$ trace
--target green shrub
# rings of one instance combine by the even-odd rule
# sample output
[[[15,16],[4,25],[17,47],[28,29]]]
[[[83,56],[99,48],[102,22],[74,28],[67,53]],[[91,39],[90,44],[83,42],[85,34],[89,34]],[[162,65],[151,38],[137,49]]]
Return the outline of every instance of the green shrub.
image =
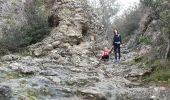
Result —
[[[165,83],[170,85],[170,79],[169,81],[170,75],[170,60],[166,60],[154,59],[149,59],[145,56],[141,57],[138,57],[134,59],[134,62],[137,63],[141,64],[142,67],[143,65],[143,67],[151,69],[151,73],[149,74],[145,74],[147,75],[143,76],[143,81],[148,83],[153,82],[157,84],[159,83],[161,84],[163,82],[167,82]]]
[[[170,12],[169,8],[168,3],[163,3],[164,0],[141,0],[141,1],[144,5],[149,7],[151,8],[153,12],[152,12],[154,16],[153,16],[157,21],[159,18],[160,23],[159,24],[161,25],[159,25],[161,29],[163,38],[160,38],[160,39],[154,48],[155,48],[155,52],[159,55],[164,54],[166,54],[162,52],[166,52],[163,50],[166,50],[166,42],[170,40]],[[170,75],[170,60],[168,59],[164,60],[160,60],[160,56],[156,56],[157,59],[153,59],[148,61],[145,63],[148,68],[152,68],[153,73],[152,71],[151,75],[147,76],[145,76],[145,81],[150,82],[152,81],[157,83],[161,83],[165,81],[166,83],[170,84],[170,79],[169,81]],[[145,44],[149,44],[151,39],[150,39],[147,37],[141,37],[140,40],[142,42]],[[169,1],[167,0],[165,1]]]
[[[131,37],[131,34],[132,36],[137,28],[138,30],[139,24],[139,23],[143,14],[142,10],[144,9],[140,6],[138,7],[137,5],[136,7],[129,9],[127,9],[126,14],[125,12],[124,16],[121,16],[116,19],[113,25],[114,28],[118,30],[121,35],[122,35],[123,39],[124,42],[127,43]]]
[[[143,5],[150,7],[154,10],[159,10],[157,9],[161,6],[162,0],[140,0]]]
[[[153,71],[149,76],[144,76],[144,82],[153,82],[162,84],[160,83],[165,82],[167,82],[165,83],[170,85],[170,79],[169,81],[170,75],[170,61],[168,60],[162,61],[164,60],[160,61],[162,60],[151,60],[149,61],[148,61],[145,63],[147,67],[148,68],[152,68],[152,72]]]
[[[15,50],[19,48],[27,46],[31,44],[33,44],[40,41],[49,33],[50,33],[51,28],[48,25],[48,20],[47,22],[48,17],[46,12],[45,11],[43,7],[43,0],[35,0],[32,5],[28,4],[25,4],[25,10],[24,8],[25,14],[25,18],[27,19],[27,23],[24,25],[20,27],[18,27],[15,23],[14,19],[10,18],[10,16],[7,18],[6,23],[7,24],[2,27],[3,38],[0,41],[0,45],[10,50]]]
[[[170,10],[167,8],[161,12],[160,15],[160,19],[162,23],[162,29],[164,33],[165,40],[168,42],[170,41]],[[167,58],[170,58],[170,51],[169,49],[167,56]],[[170,45],[170,44],[169,43],[169,45]]]
[[[140,37],[139,42],[140,40],[140,43],[147,45],[151,44],[151,40],[150,37],[145,36],[141,36],[143,37]]]
[[[163,30],[166,34],[167,38],[168,36],[170,40],[170,10],[168,9],[165,10],[160,13],[160,19],[162,22]]]
[[[168,81],[169,83],[170,74],[170,70],[158,70],[160,71],[156,71],[148,77],[149,76],[145,77],[145,81],[148,82],[152,81],[157,82],[155,83],[166,81],[169,85]]]

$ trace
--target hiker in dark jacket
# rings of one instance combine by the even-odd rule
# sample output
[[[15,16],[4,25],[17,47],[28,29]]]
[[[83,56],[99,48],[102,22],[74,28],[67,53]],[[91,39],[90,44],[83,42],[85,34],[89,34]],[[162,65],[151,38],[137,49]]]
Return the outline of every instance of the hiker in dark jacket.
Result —
[[[121,36],[116,29],[115,31],[114,29],[114,33],[113,44],[115,56],[115,62],[120,61],[121,56],[120,52],[120,48],[122,44],[122,40]],[[118,54],[119,57],[117,59],[117,52]]]

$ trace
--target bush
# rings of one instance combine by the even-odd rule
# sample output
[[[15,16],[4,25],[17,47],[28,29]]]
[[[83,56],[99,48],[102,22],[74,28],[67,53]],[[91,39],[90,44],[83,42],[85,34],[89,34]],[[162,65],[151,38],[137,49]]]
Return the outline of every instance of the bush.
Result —
[[[170,59],[170,12],[169,8],[165,8],[164,10],[160,12],[160,19],[162,23],[162,28],[163,26],[162,30],[163,29],[164,34],[163,34],[165,39],[168,44],[166,53],[166,57],[164,57]]]
[[[149,77],[145,77],[145,82],[149,82],[152,81],[158,83],[159,82],[163,83],[161,82],[167,82],[165,83],[170,84],[169,81],[170,74],[170,70],[160,70],[156,72],[155,72],[151,75]]]
[[[142,3],[146,6],[151,8],[152,10],[152,17],[160,22],[160,25],[159,25],[162,32],[161,31],[161,36],[157,42],[156,42],[155,46],[153,46],[154,51],[154,55],[159,55],[154,57],[156,58],[153,58],[145,63],[147,67],[152,69],[153,72],[148,76],[145,77],[145,81],[147,82],[151,82],[151,81],[162,84],[164,82],[168,84],[170,84],[170,79],[169,81],[170,73],[170,62],[166,54],[168,54],[165,52],[170,52],[169,44],[170,38],[170,12],[168,3],[164,2],[169,0],[141,0]],[[151,41],[152,40],[148,38],[150,37],[142,37],[141,36],[140,41],[145,44],[149,44]],[[160,59],[164,58],[166,59],[162,60]],[[165,57],[164,56],[165,54]]]
[[[159,10],[160,5],[161,7],[162,0],[140,0],[143,5],[150,7],[154,10],[156,11]]]
[[[6,48],[10,50],[16,50],[18,48],[24,47],[37,42],[41,41],[45,36],[46,35],[50,32],[50,28],[47,21],[48,17],[45,11],[42,7],[43,7],[43,0],[36,0],[31,3],[33,4],[27,4],[26,2],[24,12],[25,12],[24,17],[26,18],[27,22],[28,23],[24,23],[24,25],[20,27],[16,25],[14,19],[13,19],[9,17],[7,21],[6,22],[6,26],[5,24],[2,28],[3,37],[0,41],[0,45],[1,45]]]
[[[128,10],[125,14],[125,15],[120,17],[119,19],[118,17],[114,23],[113,27],[117,29],[118,29],[122,36],[125,40],[126,41],[128,41],[133,34],[136,29],[138,29],[139,25],[139,23],[142,17],[143,11],[142,12],[143,8],[140,6],[132,9],[128,9]]]
[[[170,79],[169,81],[170,73],[170,61],[166,60],[160,60],[156,59],[158,60],[152,60],[148,61],[145,63],[147,67],[147,68],[151,68],[153,72],[148,76],[145,76],[144,79],[145,82],[153,82],[160,83],[165,82],[166,84],[170,84]]]
[[[150,37],[146,36],[142,36],[141,38],[140,36],[139,42],[143,44],[147,45],[151,44],[151,41]]]
[[[169,37],[170,35],[170,10],[168,9],[165,10],[160,13],[160,19],[162,22],[162,26],[164,27],[163,30],[166,34],[167,32],[167,37]]]

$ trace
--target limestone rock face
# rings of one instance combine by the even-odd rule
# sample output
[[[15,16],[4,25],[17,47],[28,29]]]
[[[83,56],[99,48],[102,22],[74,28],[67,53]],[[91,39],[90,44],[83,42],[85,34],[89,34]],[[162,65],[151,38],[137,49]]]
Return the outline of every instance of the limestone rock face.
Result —
[[[52,46],[54,47],[53,48],[59,47],[63,44],[67,43],[71,45],[79,45],[81,42],[86,41],[95,41],[95,34],[98,35],[96,34],[102,33],[102,24],[98,17],[96,16],[94,12],[92,12],[92,7],[91,9],[84,0],[57,0],[53,1],[53,7],[51,8],[52,16],[58,16],[53,18],[53,22],[55,22],[54,20],[58,20],[57,25],[58,26],[54,26],[53,30],[51,32],[50,36],[46,37],[42,42],[42,45],[40,46],[44,47],[45,45],[45,50],[47,46],[48,44],[48,48],[52,49]],[[30,45],[31,50],[32,50],[39,47],[39,45],[35,46],[35,45],[31,46]],[[91,36],[93,36],[93,39],[91,39]],[[53,45],[50,47],[49,46],[49,45]],[[60,43],[61,45],[59,45]]]
[[[50,8],[51,12],[51,16],[53,24],[54,25],[50,34],[40,42],[29,46],[30,51],[37,57],[41,56],[46,52],[48,56],[49,56],[53,59],[57,60],[56,62],[59,64],[66,65],[70,64],[75,66],[79,66],[83,67],[88,66],[97,66],[99,63],[93,52],[93,51],[96,52],[96,50],[92,50],[96,47],[100,47],[102,48],[101,44],[99,45],[98,46],[99,41],[102,43],[101,39],[99,40],[100,34],[103,33],[103,26],[101,22],[101,21],[93,10],[87,3],[86,1],[82,0],[55,0],[52,2],[47,2],[48,5],[54,5]],[[91,58],[89,60],[89,57],[93,57]]]

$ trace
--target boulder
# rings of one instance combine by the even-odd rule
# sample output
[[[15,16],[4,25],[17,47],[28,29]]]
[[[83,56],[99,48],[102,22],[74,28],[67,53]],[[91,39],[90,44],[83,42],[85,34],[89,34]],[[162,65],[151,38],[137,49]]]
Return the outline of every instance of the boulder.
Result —
[[[56,41],[52,43],[52,46],[55,48],[57,48],[60,44],[62,42],[58,41]]]
[[[33,53],[34,53],[35,56],[39,56],[43,55],[43,50],[40,46],[40,48],[35,49]]]
[[[21,73],[28,74],[33,74],[37,72],[40,72],[41,71],[39,67],[35,66],[32,66],[20,63],[11,63],[13,64],[9,64],[11,65],[9,66],[12,70],[17,71]]]
[[[68,43],[64,43],[62,44],[58,47],[65,48],[71,48],[71,45]]]
[[[56,84],[60,84],[61,80],[61,79],[55,76],[48,76],[47,78],[49,79]]]
[[[3,100],[10,100],[11,95],[11,91],[12,92],[10,87],[6,86],[1,86],[0,84],[0,99]]]
[[[81,89],[83,90],[78,90],[78,93],[84,98],[82,99],[93,100],[107,100],[106,96],[100,91],[93,89]]]
[[[53,45],[51,44],[49,44],[43,47],[45,48],[42,48],[46,51],[54,50],[53,49]]]
[[[20,59],[20,57],[16,55],[10,54],[11,55],[6,55],[2,57],[1,58],[2,61],[14,61]]]

